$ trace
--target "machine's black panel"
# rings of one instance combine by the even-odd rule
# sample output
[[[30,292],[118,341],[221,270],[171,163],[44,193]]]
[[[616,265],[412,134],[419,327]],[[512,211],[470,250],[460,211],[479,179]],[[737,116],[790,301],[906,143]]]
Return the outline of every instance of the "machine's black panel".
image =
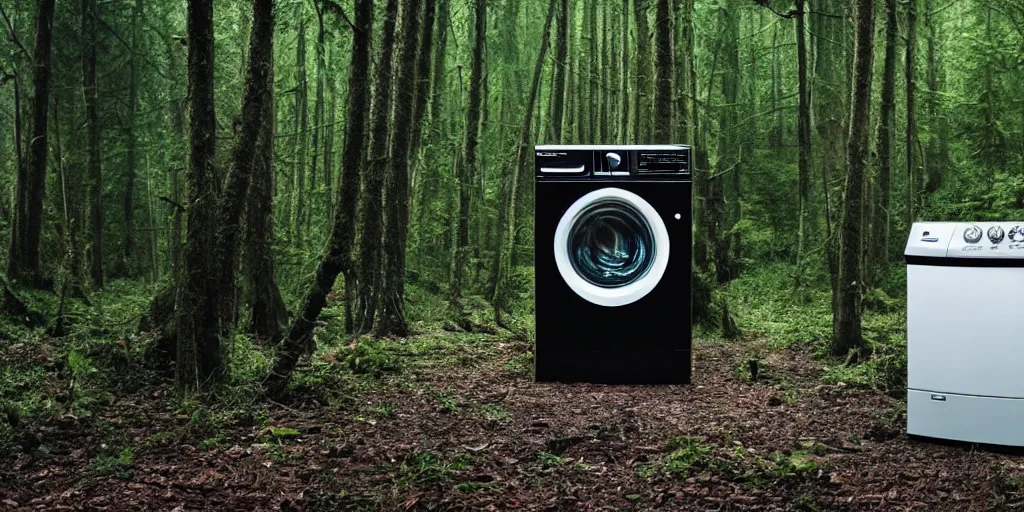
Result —
[[[687,150],[675,151],[641,150],[635,152],[636,168],[636,172],[641,175],[656,174],[690,174],[690,153],[688,148]]]
[[[535,299],[536,321],[536,379],[540,381],[580,381],[604,383],[686,383],[690,381],[692,220],[691,209],[692,184],[687,176],[675,175],[676,180],[648,179],[634,175],[619,177],[597,177],[559,180],[538,178],[535,189]],[[593,304],[576,294],[564,281],[557,268],[553,244],[556,228],[565,211],[579,198],[588,192],[612,186],[636,193],[652,205],[666,225],[670,242],[668,266],[658,285],[644,297],[628,305],[612,307]],[[599,152],[594,152],[596,161],[604,156]]]

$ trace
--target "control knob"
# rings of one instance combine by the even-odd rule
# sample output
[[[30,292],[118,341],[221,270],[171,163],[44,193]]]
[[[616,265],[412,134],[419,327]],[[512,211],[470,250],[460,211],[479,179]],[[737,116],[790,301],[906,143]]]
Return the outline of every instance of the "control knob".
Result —
[[[965,230],[963,236],[964,241],[969,244],[974,244],[979,242],[983,236],[983,232],[981,228],[975,225],[973,225],[966,229]]]
[[[1004,240],[1005,234],[1002,228],[998,226],[993,226],[988,229],[987,234],[988,238],[992,244],[998,244]]]
[[[1015,226],[1011,228],[1008,234],[1009,240],[1012,242],[1024,242],[1024,227],[1020,226]]]
[[[609,169],[617,169],[620,165],[622,160],[620,155],[613,152],[608,152],[605,157],[608,164]]]

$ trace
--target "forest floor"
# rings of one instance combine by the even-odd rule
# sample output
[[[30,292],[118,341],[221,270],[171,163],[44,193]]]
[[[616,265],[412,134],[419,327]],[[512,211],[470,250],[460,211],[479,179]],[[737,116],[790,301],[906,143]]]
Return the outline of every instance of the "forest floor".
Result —
[[[902,402],[883,393],[824,378],[829,370],[805,351],[788,348],[769,350],[758,337],[732,342],[697,341],[692,385],[655,387],[541,384],[531,382],[529,344],[495,335],[436,333],[372,344],[354,356],[344,347],[321,352],[302,372],[287,404],[235,400],[214,410],[174,400],[167,384],[138,385],[86,418],[57,417],[33,428],[47,449],[30,454],[0,449],[0,510],[454,510],[988,510],[1024,508],[1024,457],[963,444],[942,444],[907,438]],[[8,345],[0,350],[0,361],[22,361],[47,357],[37,346],[28,354]],[[751,353],[761,353],[757,382],[750,379],[747,361]]]

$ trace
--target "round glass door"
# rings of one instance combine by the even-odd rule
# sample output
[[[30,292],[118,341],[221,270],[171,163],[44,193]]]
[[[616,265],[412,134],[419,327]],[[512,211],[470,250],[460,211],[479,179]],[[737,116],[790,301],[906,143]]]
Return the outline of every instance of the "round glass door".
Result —
[[[588,193],[573,203],[561,218],[556,230],[554,244],[556,264],[563,279],[578,295],[594,304],[612,307],[626,305],[639,300],[653,290],[663,276],[669,258],[669,237],[663,220],[648,202],[634,193],[622,189],[609,187]]]

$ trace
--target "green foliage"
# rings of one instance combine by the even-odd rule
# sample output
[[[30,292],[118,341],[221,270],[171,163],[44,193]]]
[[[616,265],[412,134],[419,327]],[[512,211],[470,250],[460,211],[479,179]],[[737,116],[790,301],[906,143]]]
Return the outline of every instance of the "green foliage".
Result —
[[[479,407],[477,410],[478,414],[489,421],[500,422],[511,418],[512,414],[495,404],[487,404]]]
[[[113,475],[122,479],[130,479],[132,475],[133,461],[133,451],[129,448],[125,448],[115,454],[115,453],[105,450],[96,455],[92,460],[90,465],[92,473],[98,476],[106,476]]]
[[[565,464],[566,460],[565,458],[551,453],[546,451],[542,451],[538,453],[538,459],[543,467],[547,468],[551,468],[560,466]]]
[[[378,377],[389,374],[393,374],[401,372],[404,366],[401,358],[394,354],[393,350],[387,346],[388,342],[375,340],[371,338],[363,338],[358,341],[355,347],[345,355],[345,362],[354,373],[372,375]]]
[[[455,475],[471,466],[472,459],[465,455],[457,455],[449,459],[442,458],[439,454],[428,451],[414,451],[404,457],[398,469],[395,479],[397,487],[404,489],[433,487],[447,485]],[[471,492],[479,489],[468,487],[459,490],[463,492]]]

